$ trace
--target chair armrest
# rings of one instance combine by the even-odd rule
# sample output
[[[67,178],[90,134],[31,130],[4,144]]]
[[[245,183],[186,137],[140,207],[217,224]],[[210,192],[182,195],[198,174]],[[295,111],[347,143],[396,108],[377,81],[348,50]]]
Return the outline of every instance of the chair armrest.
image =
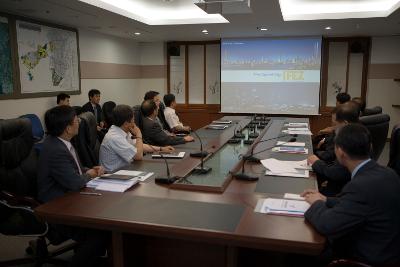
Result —
[[[10,192],[8,192],[3,190],[1,191],[0,192],[0,199],[6,200],[8,204],[15,206],[28,206],[32,208],[34,208],[40,205],[40,203],[33,198],[31,197],[23,196],[19,196]]]

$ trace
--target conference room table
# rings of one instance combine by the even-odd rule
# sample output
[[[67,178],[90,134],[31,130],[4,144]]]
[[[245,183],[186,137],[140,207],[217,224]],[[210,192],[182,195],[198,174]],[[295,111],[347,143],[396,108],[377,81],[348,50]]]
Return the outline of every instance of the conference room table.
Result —
[[[111,231],[112,239],[112,253],[113,266],[247,266],[256,251],[261,256],[270,253],[287,254],[319,255],[323,249],[326,241],[303,217],[280,216],[260,213],[254,211],[259,199],[269,197],[283,197],[284,193],[300,193],[307,188],[316,188],[316,181],[314,177],[302,178],[266,176],[264,167],[259,162],[246,162],[244,171],[260,177],[256,182],[235,180],[230,174],[241,170],[242,155],[252,150],[254,154],[261,158],[273,157],[278,159],[293,160],[305,159],[307,155],[277,153],[271,150],[277,140],[287,141],[290,136],[281,133],[286,122],[308,122],[305,118],[269,118],[266,128],[259,130],[260,135],[252,145],[244,145],[243,141],[235,146],[226,143],[238,130],[247,134],[252,131],[245,128],[253,118],[244,116],[227,116],[222,119],[233,120],[232,124],[225,130],[212,130],[204,128],[197,131],[209,156],[205,160],[204,165],[212,164],[213,170],[204,176],[190,174],[193,168],[199,165],[202,160],[190,156],[189,152],[198,151],[200,146],[198,138],[193,142],[175,147],[177,151],[186,151],[184,159],[168,159],[171,175],[185,177],[170,185],[161,185],[154,182],[155,177],[166,176],[166,165],[163,159],[154,159],[147,154],[142,161],[136,161],[123,169],[155,172],[153,176],[123,193],[100,191],[101,195],[85,195],[78,192],[72,192],[38,207],[35,211],[38,216],[50,223],[63,224]],[[306,143],[307,148],[312,151],[310,135],[299,136],[297,141]],[[85,191],[94,191],[86,187]]]

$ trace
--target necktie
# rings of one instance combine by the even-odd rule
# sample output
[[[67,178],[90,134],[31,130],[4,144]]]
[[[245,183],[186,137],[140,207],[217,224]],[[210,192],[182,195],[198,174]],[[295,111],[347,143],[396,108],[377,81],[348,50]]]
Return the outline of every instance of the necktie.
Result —
[[[81,170],[80,166],[75,150],[73,146],[71,146],[70,151],[70,152],[73,157],[78,168],[78,170],[80,175],[82,174],[82,170]]]
[[[94,109],[94,113],[96,121],[97,124],[98,122],[98,116],[97,107],[95,106],[92,108]]]

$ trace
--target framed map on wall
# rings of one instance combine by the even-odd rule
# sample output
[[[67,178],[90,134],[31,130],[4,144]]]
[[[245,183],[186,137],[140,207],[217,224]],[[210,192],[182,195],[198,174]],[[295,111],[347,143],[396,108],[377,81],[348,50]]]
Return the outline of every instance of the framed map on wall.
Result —
[[[0,95],[8,95],[12,94],[14,89],[13,78],[13,69],[11,52],[10,33],[10,29],[8,19],[4,17],[0,17],[0,76]]]
[[[80,92],[80,86],[78,40],[77,31],[44,25],[20,20],[16,20],[16,32],[19,70],[21,95],[26,94],[38,93],[65,92]]]

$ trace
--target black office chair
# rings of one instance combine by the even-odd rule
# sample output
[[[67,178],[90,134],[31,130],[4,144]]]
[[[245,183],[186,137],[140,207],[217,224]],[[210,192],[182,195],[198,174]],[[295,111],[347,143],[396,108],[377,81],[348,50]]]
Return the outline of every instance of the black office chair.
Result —
[[[108,101],[104,103],[103,102],[102,111],[102,117],[105,124],[104,127],[104,129],[108,130],[111,126],[113,123],[113,117],[112,112],[115,107],[116,107],[116,103],[112,101]]]
[[[389,158],[388,167],[389,167],[395,170],[399,175],[400,177],[400,124],[396,124],[393,128],[391,135],[390,147]]]
[[[143,115],[141,111],[141,106],[139,105],[137,105],[132,107],[134,114],[134,119],[135,123],[139,129],[143,132]]]
[[[372,152],[371,156],[374,160],[378,160],[383,150],[386,143],[390,120],[390,116],[386,114],[375,114],[377,115],[366,116],[360,117],[360,121],[363,125],[367,127],[371,134],[372,148]]]
[[[0,233],[4,235],[21,236],[31,236],[37,238],[29,242],[29,246],[25,251],[32,256],[22,258],[4,261],[0,261],[0,266],[13,266],[28,263],[35,263],[35,266],[40,266],[44,263],[65,264],[66,262],[58,259],[54,259],[54,257],[74,248],[74,244],[52,252],[48,251],[46,238],[50,232],[47,223],[38,220],[35,215],[33,209],[40,204],[35,200],[36,192],[36,181],[37,155],[33,147],[33,140],[31,122],[26,118],[13,119],[0,121]]]
[[[165,118],[164,112],[166,107],[165,108],[165,104],[162,102],[160,102],[159,110],[158,115],[158,117],[162,124],[164,129],[170,132],[171,132],[171,129]]]
[[[382,107],[378,106],[376,106],[372,108],[365,108],[365,109],[362,114],[362,116],[369,116],[378,114],[382,114]]]
[[[100,144],[97,137],[97,123],[94,115],[90,112],[85,112],[79,115],[79,117],[81,120],[79,127],[78,135],[73,138],[72,142],[77,152],[81,162],[83,166],[90,168],[99,164],[99,152]]]

